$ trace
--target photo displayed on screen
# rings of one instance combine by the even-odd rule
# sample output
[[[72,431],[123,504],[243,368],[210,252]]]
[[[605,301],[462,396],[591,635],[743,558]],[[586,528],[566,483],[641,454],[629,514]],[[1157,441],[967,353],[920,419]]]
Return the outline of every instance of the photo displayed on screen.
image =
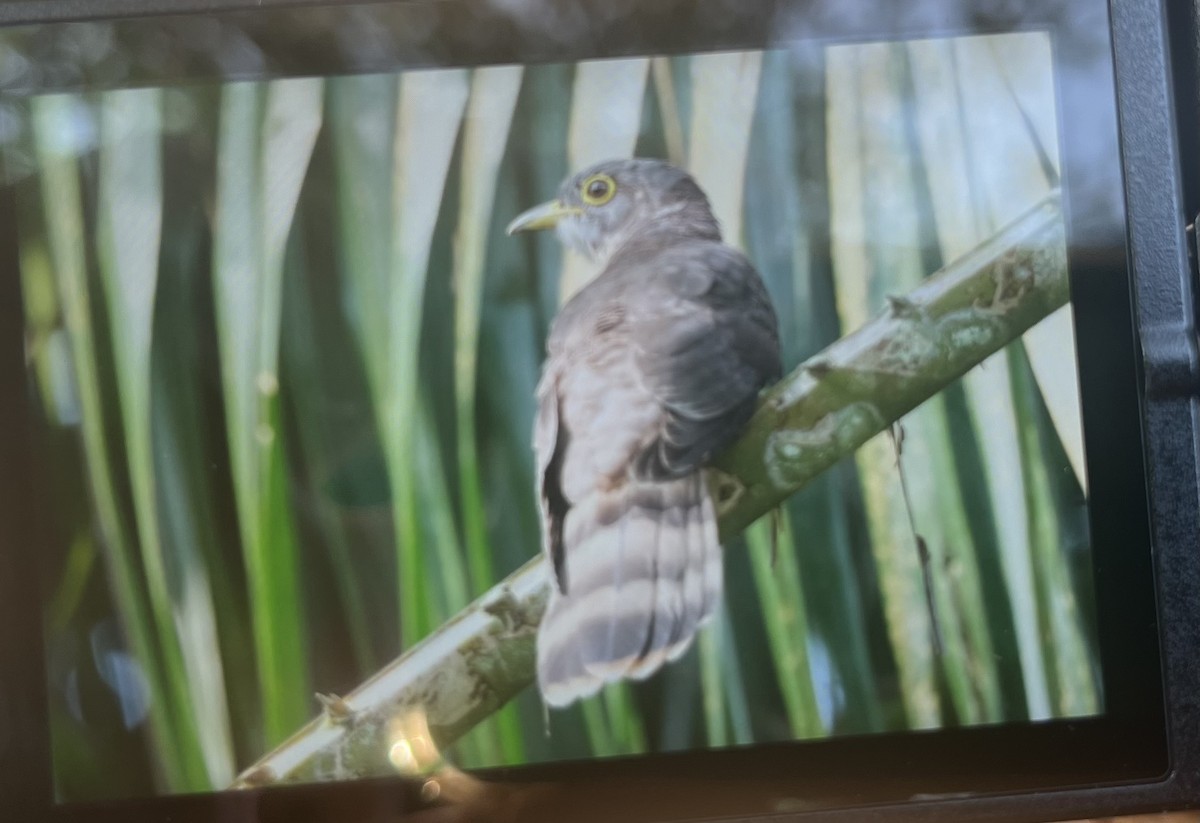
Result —
[[[35,407],[52,756],[58,800],[77,801],[509,765],[1084,716],[1102,713],[1073,324],[1069,308],[1052,40],[1044,31],[1011,34],[583,61],[38,94],[20,100],[4,158],[17,198],[30,393]]]

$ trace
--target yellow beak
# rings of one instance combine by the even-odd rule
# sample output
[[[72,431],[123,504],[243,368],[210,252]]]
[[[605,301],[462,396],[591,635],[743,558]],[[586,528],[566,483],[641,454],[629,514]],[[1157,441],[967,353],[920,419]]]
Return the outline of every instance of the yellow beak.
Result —
[[[580,208],[566,205],[560,200],[556,199],[531,208],[518,216],[507,226],[506,233],[510,236],[519,232],[546,229],[555,227],[559,221],[566,217],[580,215],[584,211]]]

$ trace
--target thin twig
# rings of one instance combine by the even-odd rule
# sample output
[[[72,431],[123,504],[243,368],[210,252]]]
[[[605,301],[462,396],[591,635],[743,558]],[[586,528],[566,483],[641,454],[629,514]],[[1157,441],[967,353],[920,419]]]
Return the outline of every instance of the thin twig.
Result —
[[[917,551],[922,574],[923,587],[931,628],[931,642],[935,657],[941,658],[943,648],[939,621],[935,601],[928,544],[917,528],[914,511],[903,465],[903,452],[904,430],[902,423],[896,421],[889,427],[888,432],[894,451],[898,476],[903,500],[910,529]]]

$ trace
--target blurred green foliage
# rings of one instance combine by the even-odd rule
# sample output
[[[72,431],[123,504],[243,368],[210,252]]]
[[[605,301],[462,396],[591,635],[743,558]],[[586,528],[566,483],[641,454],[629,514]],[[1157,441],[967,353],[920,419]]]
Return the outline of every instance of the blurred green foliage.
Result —
[[[711,195],[729,241],[746,248],[778,306],[786,368],[813,354],[1041,198],[1052,186],[1057,140],[1048,38],[1027,34],[901,44],[804,45],[785,51],[184,87],[33,98],[23,144],[10,148],[10,167],[34,170],[17,183],[31,377],[43,418],[53,542],[46,552],[54,754],[63,799],[216,788],[319,711],[312,691],[345,693],[538,551],[529,436],[544,339],[557,307],[589,273],[549,236],[504,238],[503,225],[520,210],[550,196],[569,171],[614,153],[662,156],[687,166]],[[645,684],[615,686],[554,718],[550,737],[533,689],[457,744],[450,759],[475,766],[1092,713],[1101,708],[1089,579],[1076,402],[1045,380],[1073,349],[1068,314],[992,359],[905,419],[893,437],[880,436],[789,500],[775,525],[759,523],[728,547],[726,607],[687,656]]]

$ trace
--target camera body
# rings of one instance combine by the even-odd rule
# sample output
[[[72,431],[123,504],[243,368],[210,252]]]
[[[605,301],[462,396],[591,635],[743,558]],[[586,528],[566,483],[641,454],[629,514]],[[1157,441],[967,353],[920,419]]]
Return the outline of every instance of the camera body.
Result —
[[[866,40],[901,41],[1043,31],[1054,55],[1063,221],[1077,336],[1094,571],[1102,707],[1094,717],[1050,716],[888,734],[854,734],[798,743],[753,739],[741,747],[556,763],[489,762],[476,775],[397,768],[397,776],[348,782],[272,784],[298,741],[333,730],[349,739],[371,687],[413,669],[416,651],[342,698],[325,696],[319,716],[273,750],[264,745],[224,791],[114,797],[101,790],[64,804],[50,726],[54,688],[45,638],[50,614],[39,547],[51,543],[53,507],[47,505],[46,437],[33,418],[26,243],[18,229],[31,180],[46,178],[46,158],[35,159],[28,177],[12,174],[0,204],[0,244],[6,263],[0,288],[0,417],[9,433],[0,447],[0,795],[17,820],[159,821],[384,820],[446,813],[449,819],[583,820],[621,814],[632,820],[740,819],[903,820],[1054,820],[1189,808],[1200,805],[1200,441],[1197,436],[1200,354],[1196,329],[1194,216],[1200,212],[1200,164],[1188,148],[1200,135],[1200,21],[1186,4],[1064,2],[1028,10],[1001,3],[908,5],[766,2],[735,6],[714,0],[670,0],[612,8],[600,2],[409,2],[332,6],[287,3],[42,0],[0,6],[0,36],[13,32],[15,53],[32,65],[74,59],[65,32],[97,23],[131,57],[122,69],[80,58],[76,74],[47,71],[0,83],[13,104],[45,93],[98,94],[103,90],[274,78],[367,75],[417,67],[539,66],[660,55],[660,67],[696,54],[785,48],[791,37],[817,50]],[[461,613],[517,627],[511,648],[529,650],[532,632],[517,619],[542,597],[518,572],[500,585],[502,604],[490,592]],[[415,740],[450,736],[432,708],[426,726],[397,730],[412,760]],[[508,683],[503,672],[488,682],[504,702],[528,680],[527,663]],[[190,32],[204,32],[212,45],[162,54],[162,43],[185,43]],[[487,118],[486,101],[504,95],[503,83],[484,93],[466,117]],[[1080,147],[1110,129],[1113,144],[1096,155]],[[823,376],[818,354],[796,371],[807,381]],[[1121,203],[1110,212],[1091,207],[1115,192]],[[635,702],[670,701],[669,695],[639,691]],[[738,448],[720,467],[742,466]],[[900,464],[903,435],[890,428]],[[1094,96],[1111,79],[1112,100]]]

